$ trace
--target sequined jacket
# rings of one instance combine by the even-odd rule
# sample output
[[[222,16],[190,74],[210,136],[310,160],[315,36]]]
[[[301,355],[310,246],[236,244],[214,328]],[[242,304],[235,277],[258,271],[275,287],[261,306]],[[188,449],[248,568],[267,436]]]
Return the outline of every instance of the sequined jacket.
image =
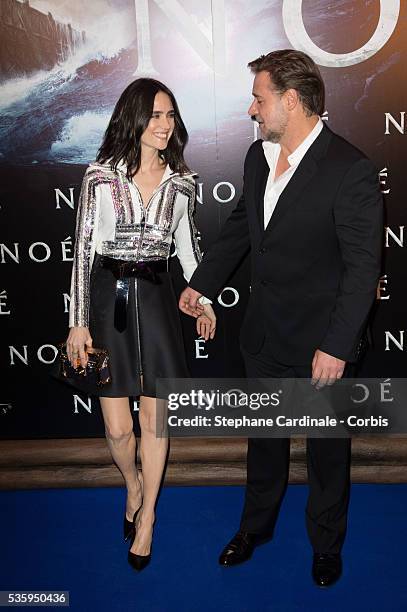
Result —
[[[143,203],[140,192],[136,185],[126,178],[126,165],[119,164],[117,171],[112,171],[109,164],[91,163],[87,169],[82,183],[77,214],[70,298],[69,326],[89,326],[89,297],[90,275],[95,253],[120,259],[141,261],[163,259],[169,259],[172,240],[174,239],[177,254],[183,270],[183,275],[188,282],[202,258],[197,239],[197,232],[193,218],[195,199],[195,182],[192,174],[175,174],[167,165],[161,182],[152,195],[146,207]],[[211,301],[201,297],[203,304]]]

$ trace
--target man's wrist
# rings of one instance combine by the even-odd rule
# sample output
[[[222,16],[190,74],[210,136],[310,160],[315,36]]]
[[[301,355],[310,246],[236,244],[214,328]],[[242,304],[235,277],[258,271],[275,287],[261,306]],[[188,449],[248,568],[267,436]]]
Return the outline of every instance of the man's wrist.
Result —
[[[349,356],[349,354],[345,355],[340,352],[342,351],[331,350],[333,349],[328,348],[318,347],[317,350],[328,355],[337,359],[339,359],[345,362],[350,361]]]

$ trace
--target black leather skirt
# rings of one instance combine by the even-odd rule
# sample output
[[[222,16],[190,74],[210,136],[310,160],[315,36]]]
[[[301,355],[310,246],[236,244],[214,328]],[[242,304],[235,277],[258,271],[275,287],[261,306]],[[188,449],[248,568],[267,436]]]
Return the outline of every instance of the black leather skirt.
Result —
[[[186,361],[179,311],[170,273],[166,271],[158,271],[159,283],[154,283],[145,278],[135,277],[129,279],[129,286],[126,328],[122,331],[118,331],[114,324],[116,296],[116,279],[111,270],[102,266],[103,258],[96,253],[91,273],[89,327],[94,347],[106,348],[109,354],[112,382],[101,390],[97,395],[103,397],[124,397],[145,395],[151,397],[157,397],[156,378],[186,378],[190,376]]]

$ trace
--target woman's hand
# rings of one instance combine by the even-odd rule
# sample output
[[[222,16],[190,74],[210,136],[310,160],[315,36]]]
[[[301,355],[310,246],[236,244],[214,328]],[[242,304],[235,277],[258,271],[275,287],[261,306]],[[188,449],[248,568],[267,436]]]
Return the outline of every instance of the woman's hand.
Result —
[[[203,309],[203,313],[197,318],[197,331],[198,335],[202,336],[206,340],[214,338],[216,327],[216,316],[210,304],[202,305]]]
[[[72,366],[76,368],[78,364],[76,360],[80,359],[81,366],[85,368],[88,360],[86,348],[92,348],[92,339],[87,327],[71,327],[66,343],[67,347],[67,354]]]

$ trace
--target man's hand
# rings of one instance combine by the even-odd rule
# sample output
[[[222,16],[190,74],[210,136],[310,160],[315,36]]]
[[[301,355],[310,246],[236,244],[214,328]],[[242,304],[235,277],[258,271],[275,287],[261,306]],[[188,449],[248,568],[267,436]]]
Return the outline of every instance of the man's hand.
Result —
[[[336,380],[341,378],[343,374],[346,362],[317,349],[312,362],[312,380],[311,382],[318,390],[326,385],[332,385]]]
[[[196,301],[203,295],[190,287],[187,287],[181,294],[179,301],[179,307],[181,311],[188,315],[192,316],[196,318],[202,314],[204,310],[202,305]]]

